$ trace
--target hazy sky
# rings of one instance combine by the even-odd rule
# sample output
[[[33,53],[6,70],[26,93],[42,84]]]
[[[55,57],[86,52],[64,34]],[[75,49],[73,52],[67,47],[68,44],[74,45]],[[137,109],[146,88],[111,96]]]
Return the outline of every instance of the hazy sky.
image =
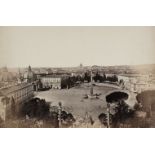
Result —
[[[25,67],[29,65],[33,67],[41,66],[44,67],[50,67],[73,66],[77,66],[81,63],[84,65],[123,65],[140,64],[155,63],[155,27],[0,27],[0,66],[17,67]]]

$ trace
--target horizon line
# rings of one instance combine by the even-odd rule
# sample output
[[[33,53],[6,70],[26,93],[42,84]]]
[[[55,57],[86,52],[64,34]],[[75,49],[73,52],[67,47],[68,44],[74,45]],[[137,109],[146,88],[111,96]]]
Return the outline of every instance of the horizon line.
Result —
[[[80,64],[76,66],[33,66],[29,64],[30,65],[24,66],[13,66],[13,67],[5,65],[4,66],[0,66],[0,68],[5,68],[3,67],[12,68],[26,68],[30,66],[33,68],[75,68],[80,67]],[[155,63],[149,63],[145,64],[124,64],[120,65],[122,64],[118,65],[85,65],[81,64],[84,65],[81,67],[91,67],[95,66],[100,67],[115,67],[119,66],[117,67],[122,66],[136,66],[151,65],[155,65]]]

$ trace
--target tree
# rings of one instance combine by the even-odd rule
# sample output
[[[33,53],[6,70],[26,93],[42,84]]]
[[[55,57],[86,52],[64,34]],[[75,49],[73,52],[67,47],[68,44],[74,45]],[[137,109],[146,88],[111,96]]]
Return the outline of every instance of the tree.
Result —
[[[106,80],[105,74],[102,76],[97,72],[95,76],[93,78],[95,82],[100,82],[100,83]]]
[[[124,100],[122,100],[122,101],[118,103],[116,107],[114,108],[115,112],[113,119],[114,124],[116,125],[118,123],[123,123],[123,125],[125,121],[129,118],[133,116],[134,112]]]
[[[87,71],[84,75],[84,80],[90,82],[91,80],[91,78],[89,74],[88,73]]]
[[[128,94],[124,92],[121,92],[117,91],[119,92],[114,92],[106,96],[106,100],[108,104],[107,105],[109,105],[109,107],[107,106],[107,110],[108,108],[110,109],[110,105],[111,103],[115,103],[115,109],[114,107],[115,114],[113,115],[113,119],[112,121],[114,126],[118,125],[116,124],[118,123],[122,123],[128,118],[132,116],[133,112],[134,111],[130,109],[129,105],[125,103],[125,100],[129,99],[128,98]],[[109,111],[109,116],[110,114],[110,110]]]
[[[112,103],[117,102],[115,103],[119,102],[118,103],[122,101],[123,100],[127,100],[128,98],[128,94],[124,92],[116,91],[112,93],[110,93],[110,94],[106,96],[106,100],[108,103]]]
[[[49,114],[49,104],[47,104],[45,100],[37,98],[35,98],[33,99],[28,102],[23,104],[21,111],[22,115],[26,116],[27,115],[32,118],[36,118],[41,119],[47,117]]]
[[[106,113],[101,113],[98,117],[100,121],[100,122],[106,126],[108,126],[107,121],[108,121],[108,117]],[[112,125],[112,123],[113,115],[111,113],[109,116],[109,124]]]
[[[103,82],[106,81],[106,76],[107,75],[103,74]]]
[[[139,104],[142,104],[142,110],[146,111],[147,112],[147,116],[150,117],[151,117],[152,113],[153,110],[154,112],[155,108],[155,90],[146,90],[148,91],[144,91],[137,95],[136,98]]]
[[[113,75],[111,76],[107,76],[106,79],[107,81],[112,82],[118,82],[118,78],[117,75]]]

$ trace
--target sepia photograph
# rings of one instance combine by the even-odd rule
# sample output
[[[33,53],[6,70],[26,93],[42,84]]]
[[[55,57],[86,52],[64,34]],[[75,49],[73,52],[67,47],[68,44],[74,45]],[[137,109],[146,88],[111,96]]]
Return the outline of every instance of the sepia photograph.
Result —
[[[155,26],[0,26],[0,128],[155,128]]]

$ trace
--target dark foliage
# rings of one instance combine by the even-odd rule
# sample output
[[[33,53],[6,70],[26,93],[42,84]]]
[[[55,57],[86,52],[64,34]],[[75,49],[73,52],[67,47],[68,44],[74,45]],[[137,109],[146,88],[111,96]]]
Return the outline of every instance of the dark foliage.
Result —
[[[142,105],[139,103],[135,103],[134,108],[133,106],[134,110],[142,110]]]
[[[129,118],[133,117],[134,113],[134,110],[131,109],[128,104],[127,105],[124,101],[120,101],[122,102],[119,102],[115,108],[114,107],[115,113],[113,117],[113,123],[115,123],[115,124],[119,122],[120,123],[124,123],[126,119],[127,120]]]
[[[101,83],[105,81],[106,79],[105,73],[102,77],[98,72],[97,72],[95,76],[93,78],[95,82],[100,82]]]
[[[107,114],[103,113],[101,113],[98,117],[100,121],[100,122],[106,126],[107,126]],[[113,122],[112,123],[113,120],[113,116],[114,115],[110,114],[110,119],[109,117],[110,121],[110,126]]]
[[[58,117],[58,113],[56,112],[51,112],[49,117],[45,119],[47,120],[45,121],[47,121],[52,124],[55,128],[58,128],[59,126]]]
[[[118,91],[119,92],[114,92],[106,96],[106,101],[109,103],[119,102],[121,100],[127,100],[128,98],[128,94],[124,92],[120,92]]]
[[[152,111],[155,111],[155,90],[146,90],[148,91],[144,91],[139,94],[136,96],[137,102],[141,104],[142,106],[142,110],[146,112],[147,112],[147,117],[151,117],[152,113],[151,115]]]
[[[110,114],[110,124],[112,127],[116,127],[119,125],[117,124],[123,123],[128,119],[132,117],[133,117],[134,113],[134,110],[131,109],[128,104],[126,104],[124,100],[128,99],[128,94],[124,92],[121,92],[117,91],[119,92],[114,92],[106,96],[106,101],[109,103],[115,103],[114,109],[115,113],[113,114],[114,115]],[[105,125],[107,125],[107,115],[103,113],[99,115],[99,120]]]
[[[37,98],[35,98],[33,99],[28,102],[23,104],[21,108],[21,112],[23,116],[27,115],[31,118],[36,118],[41,119],[47,117],[49,114],[49,104],[46,103],[45,100]]]
[[[106,77],[106,81],[113,82],[118,82],[118,79],[117,75],[112,75],[114,76],[108,76]]]
[[[90,82],[91,81],[91,77],[89,73],[87,71],[84,75],[84,81],[86,81]]]
[[[74,87],[76,84],[76,82],[83,82],[84,80],[85,79],[78,75],[76,76],[72,76],[65,78],[62,79],[61,86],[62,89]]]
[[[154,102],[155,104],[155,90],[146,90],[148,91],[144,91],[139,94],[137,94],[136,98],[138,102],[139,103],[140,103],[144,106],[149,106],[153,104]]]
[[[131,109],[130,108],[125,102],[120,102],[114,109],[115,113],[114,114],[110,114],[110,126],[113,127],[119,127],[119,125],[125,123],[125,121],[129,119],[134,117],[134,113],[135,111]],[[103,113],[101,113],[98,117],[101,123],[105,125],[106,127],[107,125],[107,114]]]
[[[68,113],[65,117],[61,118],[68,124],[66,125],[70,125],[75,122],[75,120],[72,114],[70,113]]]

